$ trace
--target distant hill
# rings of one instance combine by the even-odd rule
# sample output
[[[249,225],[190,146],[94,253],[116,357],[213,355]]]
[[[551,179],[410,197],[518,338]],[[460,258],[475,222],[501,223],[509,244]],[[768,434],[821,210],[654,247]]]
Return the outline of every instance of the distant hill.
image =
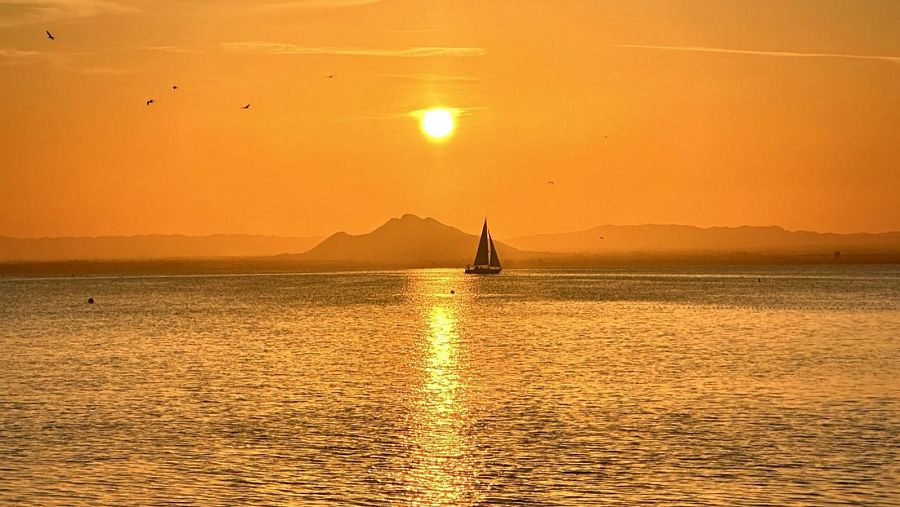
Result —
[[[393,218],[370,233],[359,235],[352,235],[342,232],[336,233],[305,254],[291,257],[304,261],[341,264],[350,263],[362,265],[385,267],[459,267],[472,263],[479,237],[441,223],[432,218],[423,218],[407,214],[399,218]],[[521,258],[525,255],[513,247],[495,240],[496,249],[501,262]]]
[[[847,250],[870,251],[900,251],[900,231],[877,234],[860,233],[850,234],[820,233],[804,231],[788,231],[779,227],[718,227],[704,228],[682,225],[631,225],[627,226],[601,225],[584,231],[526,236],[506,240],[507,243],[523,250],[544,252],[594,254],[635,252],[654,253],[689,252],[767,252],[802,253],[816,251],[840,251]]]
[[[321,241],[322,237],[285,237],[235,234],[231,235],[189,236],[179,235],[150,235],[128,236],[39,238],[34,239],[14,238],[0,236],[0,261],[46,261],[192,258],[271,256],[289,253],[299,253],[307,251]]]

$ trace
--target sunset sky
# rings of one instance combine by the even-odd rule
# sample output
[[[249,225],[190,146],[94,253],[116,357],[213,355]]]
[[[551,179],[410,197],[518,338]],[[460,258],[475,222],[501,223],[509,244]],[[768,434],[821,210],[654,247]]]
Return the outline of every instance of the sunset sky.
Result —
[[[304,236],[368,231],[393,216],[415,212],[476,233],[487,215],[496,237],[581,229],[600,224],[780,225],[790,229],[843,232],[898,230],[900,221],[900,2],[891,0],[730,1],[370,0],[0,0],[0,236],[252,233]],[[413,112],[441,105],[456,112],[456,131],[445,143],[425,139]]]

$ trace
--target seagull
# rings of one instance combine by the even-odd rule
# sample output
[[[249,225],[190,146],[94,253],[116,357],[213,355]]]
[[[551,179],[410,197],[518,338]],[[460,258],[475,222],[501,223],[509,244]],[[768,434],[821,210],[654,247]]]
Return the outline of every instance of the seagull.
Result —
[[[248,109],[250,108],[250,104],[248,104],[244,106],[243,105],[242,109]]]
[[[554,181],[550,180],[552,181],[548,181],[547,184],[551,185],[555,185]]]
[[[325,77],[330,79],[334,78],[335,74],[336,73],[332,73],[330,74],[325,76]]]
[[[150,99],[146,101],[146,105],[149,106],[154,103],[155,103],[155,101],[154,99]]]
[[[172,88],[173,90],[177,90],[178,88],[178,86],[177,85],[173,85]]]
[[[50,31],[46,31],[47,36],[49,40],[55,40],[55,38]]]

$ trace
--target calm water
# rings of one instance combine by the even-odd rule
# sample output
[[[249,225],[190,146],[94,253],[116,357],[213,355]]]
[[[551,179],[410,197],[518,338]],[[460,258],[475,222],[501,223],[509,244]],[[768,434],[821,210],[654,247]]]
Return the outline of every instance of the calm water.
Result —
[[[900,504],[900,267],[779,268],[649,271],[509,271],[498,277],[465,277],[457,270],[294,275],[115,278],[0,279],[0,504],[65,505],[179,504],[354,505],[636,505],[640,504],[761,505]]]

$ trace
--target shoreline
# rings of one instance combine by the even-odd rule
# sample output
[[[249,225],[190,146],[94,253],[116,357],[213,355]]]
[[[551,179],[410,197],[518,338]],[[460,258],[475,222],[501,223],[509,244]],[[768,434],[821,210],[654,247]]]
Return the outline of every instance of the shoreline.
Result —
[[[466,263],[428,262],[393,263],[327,262],[278,257],[224,257],[218,258],[133,259],[50,261],[0,261],[0,276],[137,275],[246,274],[326,273],[418,269],[463,269]],[[799,253],[671,254],[596,255],[592,256],[551,256],[506,261],[503,269],[545,269],[550,270],[648,268],[681,268],[771,266],[831,266],[900,265],[900,252],[847,252],[836,260],[832,255]]]

